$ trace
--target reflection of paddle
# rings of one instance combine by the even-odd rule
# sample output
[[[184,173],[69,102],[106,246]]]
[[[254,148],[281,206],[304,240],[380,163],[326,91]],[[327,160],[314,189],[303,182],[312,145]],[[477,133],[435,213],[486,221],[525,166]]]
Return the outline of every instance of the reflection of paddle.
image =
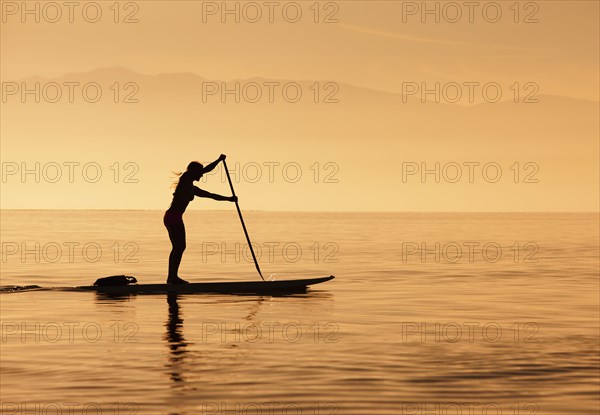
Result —
[[[256,268],[262,280],[264,281],[264,277],[263,277],[256,258],[245,224],[239,206],[237,199],[235,203],[240,220],[247,240]],[[225,159],[223,159],[223,163],[224,167],[232,193],[232,196],[236,196],[234,190],[230,176]]]

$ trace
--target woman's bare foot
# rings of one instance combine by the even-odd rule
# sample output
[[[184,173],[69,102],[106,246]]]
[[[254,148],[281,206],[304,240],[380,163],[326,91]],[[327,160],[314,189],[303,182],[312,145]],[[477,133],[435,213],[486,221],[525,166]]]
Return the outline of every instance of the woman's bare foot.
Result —
[[[188,284],[189,282],[182,279],[178,277],[169,277],[167,280],[167,284]]]

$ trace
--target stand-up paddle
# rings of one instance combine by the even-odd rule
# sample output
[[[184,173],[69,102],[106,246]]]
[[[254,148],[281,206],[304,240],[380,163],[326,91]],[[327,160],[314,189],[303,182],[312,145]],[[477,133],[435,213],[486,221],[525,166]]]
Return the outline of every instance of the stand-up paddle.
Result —
[[[247,231],[238,202],[236,199],[235,203],[240,220],[247,240],[249,247],[251,253],[257,270],[262,280],[264,281],[264,278],[262,274],[259,266]],[[223,159],[223,164],[232,193],[232,196],[236,196],[232,183],[225,159]]]

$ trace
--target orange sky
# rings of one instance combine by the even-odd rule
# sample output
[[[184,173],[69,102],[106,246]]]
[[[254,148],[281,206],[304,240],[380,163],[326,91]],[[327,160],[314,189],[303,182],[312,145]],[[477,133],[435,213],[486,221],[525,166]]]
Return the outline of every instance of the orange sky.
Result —
[[[420,2],[319,2],[318,17],[313,2],[276,2],[271,23],[264,2],[239,3],[240,23],[235,23],[235,15],[221,16],[221,2],[121,2],[117,16],[112,2],[99,2],[102,14],[94,24],[96,10],[88,2],[79,3],[69,23],[69,10],[62,6],[60,20],[49,2],[27,2],[33,12],[23,14],[22,2],[2,1],[0,72],[5,93],[9,82],[50,82],[99,82],[104,94],[101,102],[93,105],[76,98],[74,103],[20,102],[18,94],[4,96],[2,107],[3,208],[137,208],[160,209],[168,206],[170,171],[183,169],[192,158],[207,161],[222,152],[248,170],[260,165],[263,179],[254,181],[247,177],[236,184],[247,209],[300,210],[518,211],[598,210],[598,176],[599,4],[593,1],[512,2],[481,2],[472,11],[472,23],[464,2],[439,2],[439,24],[434,14],[421,15]],[[304,101],[294,105],[277,98],[273,104],[201,102],[201,90],[190,87],[199,81],[187,72],[215,82],[255,78],[303,83]],[[387,93],[405,93],[407,84],[497,83],[504,92],[500,104],[489,104],[476,89],[475,103],[403,103]],[[436,161],[443,166],[496,163],[503,169],[503,178],[494,184],[481,177],[452,183],[447,180],[402,180],[402,169],[413,163],[435,166]],[[104,174],[98,182],[35,179],[11,173],[16,166],[32,168],[38,162],[48,170],[65,163],[98,163]],[[313,82],[334,82],[338,104],[310,104]],[[121,81],[120,101],[129,92],[122,85],[131,81],[138,87],[136,104],[111,103],[110,85]],[[295,183],[277,170],[273,182],[264,178],[269,165],[300,167],[303,177]],[[112,175],[128,163],[138,183],[125,183]],[[200,186],[227,193],[225,182],[216,176]],[[522,183],[526,166],[538,166],[537,183]],[[540,103],[523,105],[522,100],[533,90]],[[248,22],[259,8],[263,16],[257,23]],[[201,208],[222,208],[217,202],[205,202]],[[295,17],[298,3],[302,14],[297,23],[287,22]],[[519,90],[518,104],[512,103],[515,82]],[[462,18],[452,22],[459,4]],[[324,183],[324,176],[333,172],[332,183]]]

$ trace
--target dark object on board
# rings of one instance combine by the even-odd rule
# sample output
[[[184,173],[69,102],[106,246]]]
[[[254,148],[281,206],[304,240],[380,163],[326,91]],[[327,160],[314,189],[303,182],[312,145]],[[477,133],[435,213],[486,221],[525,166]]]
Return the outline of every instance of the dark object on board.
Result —
[[[119,275],[115,275],[117,276],[112,276],[100,278],[94,282],[94,286],[125,286],[131,284],[137,283],[137,279],[135,277],[131,276]]]

